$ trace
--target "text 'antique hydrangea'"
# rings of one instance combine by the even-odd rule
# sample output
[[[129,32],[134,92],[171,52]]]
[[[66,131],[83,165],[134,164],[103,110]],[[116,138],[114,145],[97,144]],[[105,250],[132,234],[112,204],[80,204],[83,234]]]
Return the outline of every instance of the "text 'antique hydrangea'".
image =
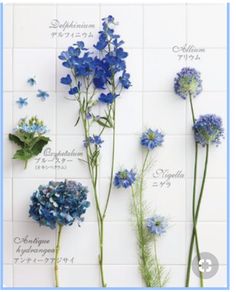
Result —
[[[130,171],[126,169],[117,172],[114,177],[114,186],[118,188],[125,188],[125,189],[131,186],[135,182],[136,178],[136,173],[131,169]]]
[[[29,211],[29,215],[32,219],[36,221],[41,225],[47,226],[53,229],[58,225],[72,225],[76,219],[80,223],[83,219],[82,215],[85,213],[90,204],[87,200],[88,189],[81,184],[74,181],[70,181],[58,182],[50,181],[47,185],[43,185],[39,186],[37,190],[33,194],[31,198],[31,203]]]
[[[155,235],[160,236],[165,233],[166,233],[168,227],[168,223],[166,218],[162,216],[157,215],[146,219],[146,226],[150,233],[154,234]]]
[[[214,144],[218,145],[221,143],[221,139],[223,136],[224,130],[222,124],[222,119],[219,117],[213,114],[207,114],[205,115],[201,115],[196,121],[193,127],[195,139],[195,141],[203,146],[209,145],[210,144]]]
[[[140,139],[140,141],[141,145],[148,149],[148,150],[152,150],[157,147],[162,145],[164,141],[164,136],[159,130],[155,130],[149,129],[143,133]]]
[[[195,69],[186,67],[181,70],[177,75],[174,81],[174,87],[175,93],[184,99],[188,98],[191,94],[192,97],[196,97],[198,95],[202,92],[202,82],[200,73]]]

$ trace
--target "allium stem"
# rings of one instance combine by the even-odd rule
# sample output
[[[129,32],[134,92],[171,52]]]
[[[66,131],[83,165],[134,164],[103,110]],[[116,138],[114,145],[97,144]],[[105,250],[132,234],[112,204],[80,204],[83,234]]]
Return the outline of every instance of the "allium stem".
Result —
[[[57,241],[55,251],[55,260],[54,264],[55,280],[55,287],[59,287],[59,277],[58,272],[59,268],[58,267],[58,260],[60,249],[60,241],[61,237],[62,225],[58,225],[58,230]]]
[[[209,151],[209,145],[206,145],[206,153],[205,160],[203,177],[201,186],[200,193],[197,206],[196,211],[193,222],[193,227],[190,245],[188,261],[188,267],[186,281],[186,287],[189,287],[190,271],[192,259],[193,248],[194,242],[194,238],[197,238],[197,226],[199,213],[203,195],[204,191],[205,183],[207,172],[208,161]],[[200,277],[201,287],[203,287],[203,278],[201,278],[202,273],[200,273]],[[197,249],[199,252],[198,248]],[[199,261],[199,256],[198,259]]]
[[[194,174],[193,189],[192,208],[192,219],[194,223],[195,214],[196,194],[197,173],[198,157],[198,143],[195,142],[195,150],[194,169]],[[190,275],[192,258],[192,254],[194,242],[194,240],[190,246],[191,254],[189,254],[187,270],[186,281],[186,287],[189,287]],[[200,256],[200,252],[198,238],[197,229],[195,225],[194,231],[198,260],[199,262],[201,258]],[[193,103],[191,94],[189,94],[189,97],[191,110],[193,125],[195,122],[195,117]],[[200,286],[203,287],[203,275],[201,271],[200,274]]]

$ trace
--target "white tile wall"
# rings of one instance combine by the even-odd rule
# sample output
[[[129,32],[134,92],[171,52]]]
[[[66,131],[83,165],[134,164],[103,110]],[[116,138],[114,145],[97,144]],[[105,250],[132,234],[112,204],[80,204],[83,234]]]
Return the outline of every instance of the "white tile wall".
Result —
[[[128,53],[127,66],[132,78],[132,88],[117,99],[117,119],[116,170],[121,167],[138,168],[142,162],[142,152],[139,146],[139,134],[148,127],[157,127],[165,133],[165,142],[163,146],[152,154],[153,160],[152,169],[148,172],[144,195],[154,211],[167,217],[171,223],[168,231],[158,244],[158,254],[161,262],[171,274],[167,287],[180,287],[184,285],[187,255],[191,230],[191,207],[193,168],[193,143],[189,103],[173,94],[173,80],[177,72],[186,65],[195,67],[202,73],[203,83],[203,93],[194,100],[196,115],[213,112],[221,116],[226,127],[226,8],[224,4],[168,4],[164,2],[156,5],[104,4],[105,5],[71,4],[46,5],[14,4],[4,6],[4,174],[4,287],[54,287],[53,265],[48,264],[32,264],[14,263],[17,245],[12,241],[15,236],[22,238],[27,235],[31,238],[50,239],[49,248],[54,248],[56,232],[44,227],[40,227],[27,216],[31,193],[40,185],[51,179],[74,179],[89,187],[89,198],[91,205],[80,228],[76,224],[72,227],[63,229],[61,257],[75,257],[74,264],[60,264],[60,287],[100,287],[99,269],[97,263],[98,252],[96,215],[87,166],[76,157],[72,157],[66,169],[55,169],[55,159],[50,164],[50,169],[36,170],[37,163],[34,159],[30,161],[27,170],[23,170],[23,163],[11,159],[16,149],[8,140],[8,134],[20,118],[37,114],[39,118],[44,120],[50,130],[51,141],[49,145],[51,152],[73,150],[79,152],[83,150],[83,130],[81,126],[74,127],[78,114],[78,103],[67,100],[68,96],[65,87],[60,84],[60,78],[68,72],[62,66],[58,56],[61,51],[76,41],[75,33],[80,33],[88,48],[97,40],[101,17],[113,14],[119,23],[118,32],[124,41]],[[111,198],[106,218],[105,228],[104,257],[107,286],[118,287],[143,287],[139,272],[134,228],[130,216],[131,192],[112,189]],[[202,250],[212,252],[218,257],[220,264],[219,272],[213,279],[205,280],[206,287],[225,287],[227,270],[226,261],[226,139],[218,148],[210,147],[209,168],[198,228]],[[111,149],[111,131],[105,132],[100,167],[99,198],[104,205],[109,180]],[[187,44],[206,48],[199,61],[181,60],[172,51],[173,46]],[[170,174],[181,170],[185,178],[170,179],[170,185],[160,186],[164,179],[152,177],[158,169],[168,170]],[[65,24],[83,26],[90,25],[90,28],[71,28],[65,30],[71,34],[67,37],[59,37]],[[47,90],[51,96],[44,103],[36,97],[38,89]],[[20,96],[28,98],[29,105],[21,110],[15,102]],[[37,83],[35,87],[29,87],[26,80],[35,75]],[[199,286],[199,279],[192,275],[191,286]],[[204,165],[199,163],[198,189]],[[204,159],[204,149],[199,148],[199,158]],[[102,106],[97,108],[98,114],[104,110]],[[55,28],[50,28],[53,22],[59,25]]]

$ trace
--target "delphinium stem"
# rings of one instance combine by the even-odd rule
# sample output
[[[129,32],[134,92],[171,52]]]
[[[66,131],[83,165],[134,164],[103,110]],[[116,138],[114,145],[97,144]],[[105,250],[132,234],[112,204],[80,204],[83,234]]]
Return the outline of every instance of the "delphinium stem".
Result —
[[[55,255],[54,269],[55,275],[55,287],[59,287],[59,283],[58,266],[58,258],[60,250],[60,241],[61,237],[62,225],[58,225],[57,244],[56,242]]]

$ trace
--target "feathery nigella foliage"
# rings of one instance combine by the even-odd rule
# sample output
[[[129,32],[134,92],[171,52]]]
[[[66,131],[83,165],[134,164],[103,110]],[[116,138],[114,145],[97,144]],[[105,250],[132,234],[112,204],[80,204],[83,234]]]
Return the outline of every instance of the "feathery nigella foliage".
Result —
[[[13,159],[22,160],[25,164],[26,169],[28,161],[35,156],[39,155],[42,151],[44,146],[47,145],[50,140],[48,137],[44,136],[48,130],[44,123],[35,116],[28,119],[24,118],[19,121],[17,126],[14,130],[13,134],[9,134],[9,140],[16,144],[20,149],[15,152]]]
[[[66,50],[61,52],[59,56],[63,66],[68,69],[68,73],[61,78],[61,83],[67,87],[71,99],[75,99],[79,105],[79,114],[75,125],[81,122],[84,129],[84,143],[87,159],[87,165],[90,173],[97,212],[99,243],[99,264],[102,286],[106,287],[105,277],[103,267],[103,259],[104,223],[109,203],[113,180],[115,153],[116,105],[123,90],[129,89],[131,85],[130,76],[126,68],[126,59],[129,55],[123,48],[124,41],[122,41],[120,37],[115,31],[117,24],[113,16],[109,15],[108,17],[102,19],[102,29],[99,33],[97,42],[90,48],[86,48],[85,43],[79,40]],[[103,143],[106,143],[102,137],[103,133],[109,127],[112,132],[112,151],[110,177],[104,208],[100,202],[98,191],[98,167],[100,160],[100,154],[103,149]],[[100,115],[95,114],[97,104],[101,105]],[[91,129],[97,128],[96,132]],[[95,123],[96,127],[92,127]]]

